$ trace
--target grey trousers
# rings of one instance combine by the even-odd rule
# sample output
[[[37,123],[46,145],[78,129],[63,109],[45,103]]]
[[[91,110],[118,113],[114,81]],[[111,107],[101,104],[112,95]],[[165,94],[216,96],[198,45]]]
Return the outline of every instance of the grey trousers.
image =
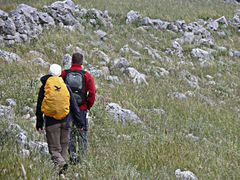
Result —
[[[69,126],[68,127],[67,123],[59,123],[49,126],[46,127],[46,135],[49,151],[50,154],[53,161],[57,166],[62,167],[65,163],[66,165],[66,160],[68,144]]]
[[[88,142],[87,137],[87,131],[84,131],[80,132],[79,128],[76,128],[76,126],[73,126],[71,129],[70,135],[69,148],[70,160],[78,162],[79,161],[86,155],[87,151]],[[77,149],[78,147],[78,151]]]

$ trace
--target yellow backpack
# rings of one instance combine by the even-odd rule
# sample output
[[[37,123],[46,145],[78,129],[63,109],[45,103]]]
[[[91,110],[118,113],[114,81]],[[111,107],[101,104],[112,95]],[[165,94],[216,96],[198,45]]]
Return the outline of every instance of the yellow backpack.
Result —
[[[65,83],[64,82],[62,78],[57,76],[52,76],[47,79],[44,89],[45,93],[44,94],[44,98],[42,103],[41,110],[45,116],[52,117],[57,120],[61,120],[65,118],[68,114],[70,110],[70,95]]]

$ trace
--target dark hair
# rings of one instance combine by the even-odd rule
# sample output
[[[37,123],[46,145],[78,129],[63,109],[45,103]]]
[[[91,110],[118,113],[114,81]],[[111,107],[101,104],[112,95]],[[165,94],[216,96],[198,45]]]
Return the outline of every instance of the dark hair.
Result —
[[[78,64],[82,65],[83,63],[83,55],[80,53],[74,53],[72,56],[72,64]]]

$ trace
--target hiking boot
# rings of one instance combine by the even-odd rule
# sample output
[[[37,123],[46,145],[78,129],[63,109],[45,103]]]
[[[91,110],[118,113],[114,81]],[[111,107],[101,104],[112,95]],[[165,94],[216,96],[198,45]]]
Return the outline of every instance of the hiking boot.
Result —
[[[60,177],[62,174],[65,175],[68,168],[68,164],[66,164],[68,163],[64,164],[62,168],[60,168],[59,175]]]

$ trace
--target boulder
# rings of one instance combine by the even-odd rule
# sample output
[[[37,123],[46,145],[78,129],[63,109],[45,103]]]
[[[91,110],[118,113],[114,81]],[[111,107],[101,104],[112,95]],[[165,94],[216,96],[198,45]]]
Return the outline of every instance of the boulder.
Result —
[[[0,10],[0,19],[4,20],[8,20],[6,19],[9,17],[8,13],[2,10]]]
[[[240,58],[240,51],[234,50],[230,50],[229,53],[230,56],[236,58]]]
[[[125,69],[130,66],[130,64],[128,60],[122,57],[121,58],[115,59],[112,63],[112,67],[110,68],[123,69],[121,68]]]
[[[57,1],[53,3],[49,6],[45,6],[45,9],[47,13],[51,16],[52,16],[56,23],[63,23],[63,25],[69,25],[71,26],[78,22],[76,18],[75,18],[73,14],[78,10],[73,1],[71,0],[66,0],[64,1]]]
[[[161,57],[157,50],[150,47],[145,47],[144,50],[146,50],[148,54],[152,59],[157,60],[161,60]]]
[[[114,103],[110,103],[106,106],[106,110],[112,118],[113,118],[115,122],[120,122],[124,124],[129,123],[141,123],[141,121],[139,117],[133,112],[130,110],[121,108],[118,104]]]
[[[108,15],[108,11],[101,11],[93,8],[88,10],[87,11],[87,12],[85,16],[91,20],[94,21],[95,19],[95,22],[91,22],[95,24],[94,26],[98,25],[111,28],[113,27],[112,20],[110,16]],[[98,22],[99,24],[96,23]]]
[[[195,57],[199,59],[206,60],[210,60],[211,58],[211,56],[209,52],[201,49],[199,48],[194,48],[196,49],[192,49],[191,53],[193,57]]]
[[[8,106],[0,105],[0,119],[2,119],[13,120],[15,117],[15,113],[14,109],[10,106]]]
[[[43,59],[39,57],[40,58],[36,58],[32,60],[32,62],[43,67],[45,67],[45,68],[50,66],[50,63],[47,62],[43,60]]]
[[[22,111],[22,112],[24,115],[29,114],[30,114],[31,117],[35,116],[35,114],[32,108],[28,106],[25,106]]]
[[[7,99],[6,100],[6,105],[11,107],[15,107],[17,104],[15,99],[9,98]]]
[[[16,140],[19,145],[23,147],[27,146],[28,140],[28,138],[25,132],[21,132],[16,135]]]
[[[147,85],[148,85],[147,81],[146,80],[146,75],[138,72],[135,68],[131,67],[129,67],[123,72],[126,74],[132,79],[133,83],[138,84],[143,84],[143,83]]]
[[[132,23],[140,20],[141,16],[139,12],[131,10],[131,12],[130,10],[127,14],[126,21],[127,24],[131,24]]]
[[[0,28],[0,33],[3,34],[8,35],[12,35],[14,36],[16,32],[16,27],[14,22],[12,18],[8,18],[7,20],[3,22],[2,20],[1,24],[2,28]]]
[[[64,70],[69,69],[70,69],[70,68],[72,64],[72,56],[69,54],[65,54],[63,58],[63,69],[66,69]]]
[[[35,141],[30,141],[29,143],[29,147],[36,151],[39,151],[40,153],[47,154],[49,153],[48,146],[47,142],[36,141],[34,142]]]
[[[207,26],[209,30],[217,31],[219,27],[218,21],[212,20],[209,21]]]
[[[184,70],[180,72],[180,78],[188,83],[189,86],[193,88],[199,88],[198,79],[200,79],[195,76],[191,74],[186,70]]]
[[[153,72],[156,77],[165,77],[169,75],[170,74],[169,71],[164,68],[160,67],[157,67],[153,69]]]
[[[107,33],[101,30],[97,30],[96,32],[95,30],[96,35],[102,40],[106,40],[107,34]]]
[[[175,172],[175,175],[177,179],[186,180],[197,180],[198,179],[195,174],[190,171],[182,171],[179,169],[178,168]]]
[[[39,12],[38,17],[39,15],[39,21],[41,25],[46,26],[54,26],[55,24],[55,22],[53,18],[48,14],[44,12]]]
[[[105,79],[110,82],[118,84],[121,84],[122,82],[119,78],[118,76],[106,76],[106,78]]]

